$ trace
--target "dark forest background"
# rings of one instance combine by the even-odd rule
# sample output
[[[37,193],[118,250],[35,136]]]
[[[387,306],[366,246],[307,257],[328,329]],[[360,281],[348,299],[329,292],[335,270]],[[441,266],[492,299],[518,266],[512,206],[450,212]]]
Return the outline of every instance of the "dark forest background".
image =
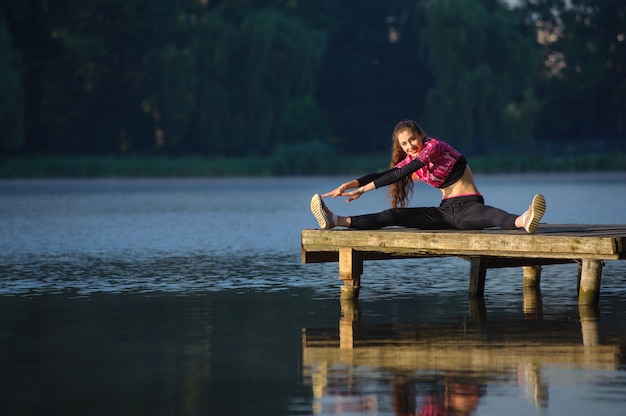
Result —
[[[165,156],[242,157],[276,155],[287,159],[301,153],[334,154],[364,154],[389,150],[392,126],[402,118],[416,118],[429,133],[454,143],[462,152],[477,155],[499,152],[539,152],[559,155],[562,148],[613,153],[626,150],[626,0],[520,0],[513,5],[497,0],[0,0],[0,156]]]

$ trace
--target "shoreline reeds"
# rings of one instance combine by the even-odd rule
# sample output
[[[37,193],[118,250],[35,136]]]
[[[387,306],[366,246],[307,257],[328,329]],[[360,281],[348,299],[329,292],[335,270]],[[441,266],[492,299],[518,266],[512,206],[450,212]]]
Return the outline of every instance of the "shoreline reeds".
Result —
[[[269,177],[274,176],[307,175],[361,174],[388,169],[388,153],[328,157],[314,153],[299,157],[276,157],[281,155],[238,157],[231,158],[219,157],[191,156],[180,157],[148,156],[103,157],[87,156],[72,157],[68,156],[0,157],[0,178],[9,179],[46,178],[127,177],[218,177],[241,176]],[[578,172],[626,171],[626,154],[591,154],[567,156],[556,159],[547,155],[535,156],[525,156],[502,154],[496,154],[468,157],[472,170],[476,173]]]

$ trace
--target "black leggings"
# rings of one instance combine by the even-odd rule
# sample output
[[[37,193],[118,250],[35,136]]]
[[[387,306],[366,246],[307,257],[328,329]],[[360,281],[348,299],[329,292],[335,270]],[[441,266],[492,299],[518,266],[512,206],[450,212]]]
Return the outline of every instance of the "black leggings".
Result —
[[[377,229],[389,226],[399,226],[426,230],[445,229],[478,230],[493,227],[498,227],[509,230],[516,229],[515,222],[517,216],[497,208],[485,205],[483,196],[478,195],[455,197],[442,200],[440,207],[402,208],[393,208],[374,214],[352,216],[350,228],[355,229]]]

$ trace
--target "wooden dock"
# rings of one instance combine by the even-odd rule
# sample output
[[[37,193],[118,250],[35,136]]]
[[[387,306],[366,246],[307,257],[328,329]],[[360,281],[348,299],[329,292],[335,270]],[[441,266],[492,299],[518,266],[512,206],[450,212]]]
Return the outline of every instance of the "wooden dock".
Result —
[[[378,260],[408,258],[446,257],[453,256],[464,258],[470,262],[469,293],[475,296],[483,296],[487,268],[523,267],[523,283],[525,287],[539,287],[542,265],[578,263],[578,298],[581,305],[598,304],[603,264],[607,260],[626,260],[626,225],[589,225],[541,224],[535,234],[528,234],[521,230],[490,229],[475,231],[451,230],[421,230],[402,228],[387,228],[373,231],[304,229],[301,235],[302,263],[339,262],[339,277],[343,282],[340,298],[345,299],[358,299],[364,260]]]

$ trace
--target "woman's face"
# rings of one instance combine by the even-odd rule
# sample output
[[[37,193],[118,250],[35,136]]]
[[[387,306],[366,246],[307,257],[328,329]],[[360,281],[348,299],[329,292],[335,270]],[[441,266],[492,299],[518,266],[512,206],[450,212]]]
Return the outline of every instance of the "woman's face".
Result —
[[[421,136],[409,129],[404,129],[398,133],[396,137],[400,146],[405,153],[413,157],[417,156],[423,145],[423,139]]]

